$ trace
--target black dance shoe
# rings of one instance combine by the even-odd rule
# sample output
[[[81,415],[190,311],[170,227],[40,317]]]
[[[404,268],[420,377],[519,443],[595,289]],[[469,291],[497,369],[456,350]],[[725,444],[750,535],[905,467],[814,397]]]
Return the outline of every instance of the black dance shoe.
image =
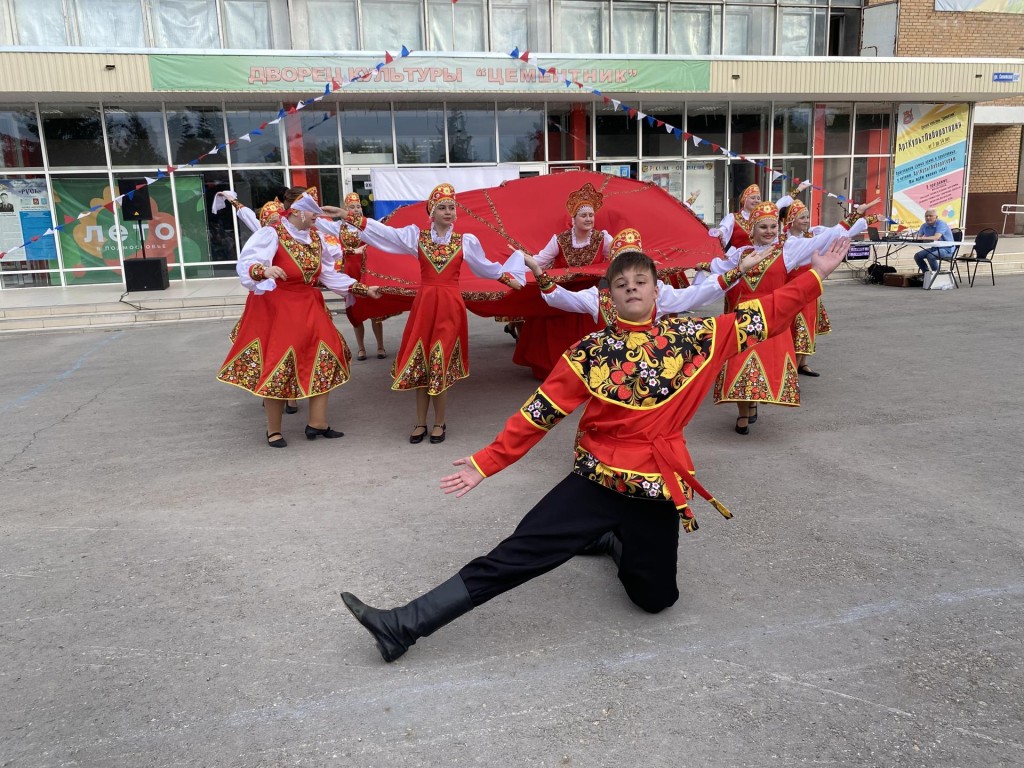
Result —
[[[414,429],[414,433],[410,435],[409,440],[410,444],[418,444],[422,442],[427,434],[428,430],[426,425],[417,425]],[[417,432],[422,428],[423,432]]]
[[[283,448],[287,446],[287,443],[280,432],[268,433],[266,434],[268,446],[275,448]],[[270,439],[273,435],[277,435],[277,439],[272,440]]]
[[[747,422],[749,424],[749,417],[738,417],[736,420],[735,430],[738,434],[743,435],[749,435],[749,425],[740,426],[739,422],[742,420]]]
[[[438,444],[444,442],[446,438],[446,424],[438,425],[434,424],[434,429],[439,427],[442,429],[442,433],[436,436],[432,434],[430,435],[429,442],[433,444]]]
[[[308,440],[313,440],[320,436],[331,439],[343,437],[344,433],[340,431],[335,431],[329,427],[322,429],[316,429],[306,424],[305,430],[305,434]]]

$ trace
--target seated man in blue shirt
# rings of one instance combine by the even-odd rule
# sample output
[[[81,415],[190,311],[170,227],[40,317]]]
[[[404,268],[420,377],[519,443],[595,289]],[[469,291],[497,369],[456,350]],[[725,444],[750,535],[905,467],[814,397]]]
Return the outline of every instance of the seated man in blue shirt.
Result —
[[[953,241],[953,235],[947,224],[939,219],[935,209],[927,209],[925,213],[925,223],[919,228],[916,239],[923,241]],[[940,248],[926,249],[919,251],[915,254],[915,261],[922,273],[929,270],[937,272],[939,268],[939,260],[952,258],[953,248]]]

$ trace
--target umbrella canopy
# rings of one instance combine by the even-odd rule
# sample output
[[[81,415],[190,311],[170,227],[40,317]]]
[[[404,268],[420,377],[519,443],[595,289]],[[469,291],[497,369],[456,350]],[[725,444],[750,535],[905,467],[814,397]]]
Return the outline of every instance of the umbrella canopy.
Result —
[[[502,263],[515,248],[534,254],[546,245],[552,236],[569,228],[572,223],[564,204],[570,193],[589,182],[604,195],[603,204],[596,216],[596,228],[606,230],[613,235],[629,226],[641,232],[644,253],[654,258],[661,276],[681,275],[683,270],[723,254],[720,243],[690,209],[655,184],[592,172],[577,171],[509,181],[497,187],[458,193],[456,231],[477,235],[489,259]],[[383,285],[385,296],[379,300],[360,299],[352,309],[357,319],[389,315],[409,309],[420,279],[416,259],[368,248],[364,280],[370,285]],[[530,274],[526,288],[515,292],[494,281],[477,277],[467,268],[462,270],[460,282],[468,310],[482,316],[543,316],[551,314]],[[575,289],[596,284],[607,268],[606,261],[590,267],[547,270],[549,275],[568,288]],[[385,222],[393,228],[414,224],[426,229],[430,223],[423,203],[399,207]]]

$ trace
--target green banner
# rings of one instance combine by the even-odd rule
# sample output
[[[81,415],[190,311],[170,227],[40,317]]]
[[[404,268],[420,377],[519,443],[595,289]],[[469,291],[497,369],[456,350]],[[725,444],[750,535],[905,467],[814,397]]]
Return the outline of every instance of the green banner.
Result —
[[[333,81],[342,84],[369,73],[369,77],[349,86],[355,91],[374,93],[489,93],[535,91],[545,93],[565,92],[567,79],[573,91],[580,89],[571,83],[582,83],[585,87],[611,93],[655,92],[660,93],[707,92],[710,88],[710,62],[687,60],[611,59],[589,60],[545,58],[537,65],[510,58],[460,57],[417,55],[400,58],[376,71],[372,59],[355,57],[155,54],[148,56],[152,87],[154,91],[279,92],[314,93]]]
[[[71,216],[75,221],[67,224],[59,233],[61,250],[69,284],[109,283],[121,281],[118,241],[122,241],[125,259],[140,256],[140,234],[145,243],[145,256],[166,258],[172,278],[180,277],[180,271],[174,266],[180,261],[178,248],[179,230],[185,263],[209,261],[209,232],[206,220],[202,178],[197,175],[180,175],[175,178],[179,216],[174,215],[171,183],[167,178],[148,186],[153,216],[151,221],[116,223],[112,210],[101,208],[81,218],[76,217],[95,206],[108,205],[116,195],[107,182],[107,177],[69,177],[52,179],[55,207],[58,221]],[[108,267],[112,270],[87,271],[83,268]]]

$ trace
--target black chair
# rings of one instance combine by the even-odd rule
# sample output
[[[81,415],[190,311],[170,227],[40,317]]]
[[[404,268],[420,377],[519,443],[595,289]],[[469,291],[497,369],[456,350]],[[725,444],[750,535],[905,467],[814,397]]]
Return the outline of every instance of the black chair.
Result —
[[[964,263],[969,276],[969,286],[972,288],[979,265],[984,264],[989,265],[993,287],[994,285],[994,273],[993,260],[999,236],[994,228],[985,228],[975,238],[975,244],[968,256],[958,256],[955,261],[957,275],[959,278],[959,263]],[[972,273],[971,264],[975,265]]]

